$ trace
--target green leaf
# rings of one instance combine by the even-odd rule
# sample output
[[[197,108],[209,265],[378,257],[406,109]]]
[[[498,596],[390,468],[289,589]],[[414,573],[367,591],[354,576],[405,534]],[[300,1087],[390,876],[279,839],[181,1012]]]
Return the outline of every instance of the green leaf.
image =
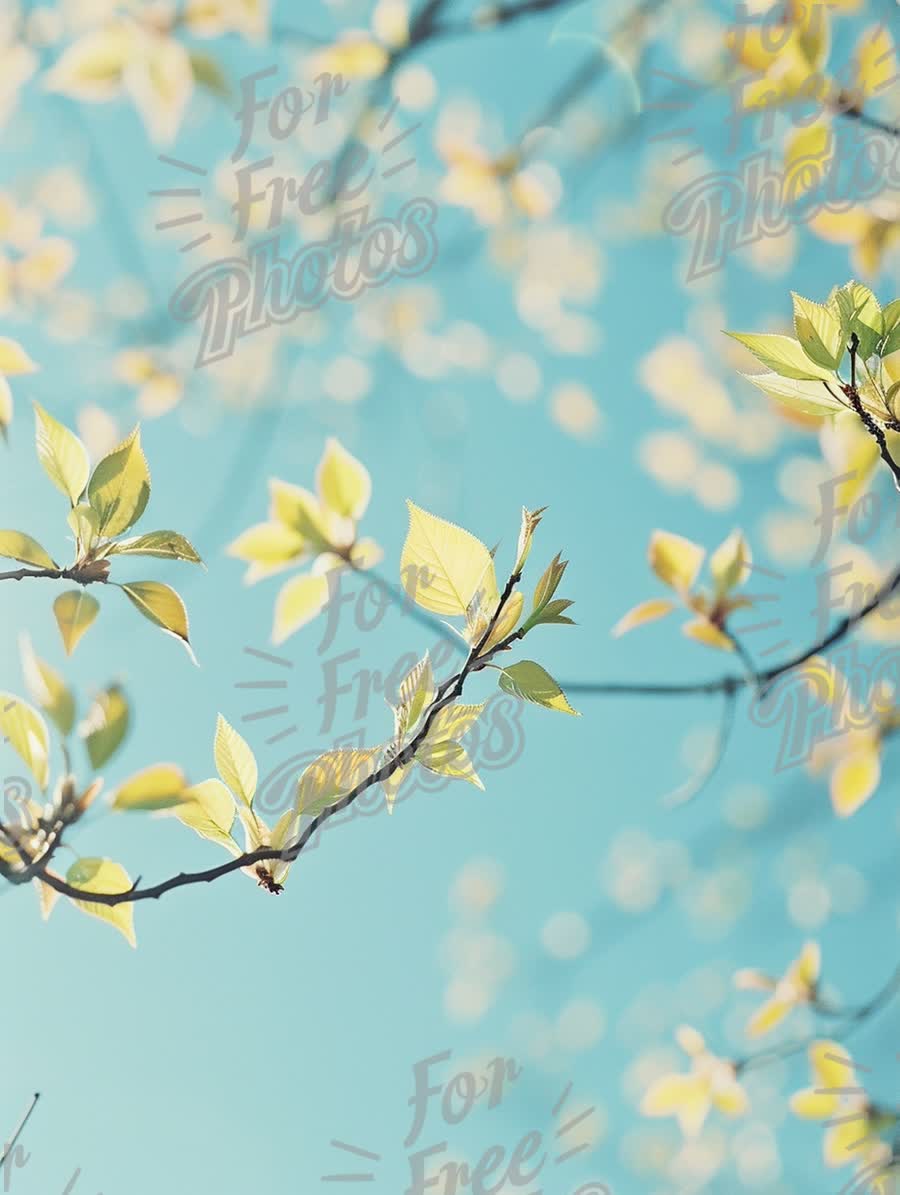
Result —
[[[822,378],[833,379],[834,371],[821,367],[810,360],[799,341],[786,336],[774,334],[746,334],[727,332],[726,334],[745,346],[761,363],[781,377],[797,380],[813,380]]]
[[[258,769],[255,756],[246,742],[221,714],[219,713],[214,743],[214,756],[217,769],[221,778],[235,796],[248,806],[252,806],[258,782]]]
[[[225,847],[235,856],[240,851],[231,833],[236,813],[234,797],[225,785],[217,779],[211,779],[184,790],[183,801],[165,812],[175,817],[202,837]]]
[[[535,626],[545,624],[555,624],[576,625],[573,619],[566,616],[564,612],[574,604],[572,600],[557,599],[548,602],[529,617],[523,628],[526,632]]]
[[[187,612],[179,595],[170,587],[161,583],[150,581],[125,584],[121,587],[135,607],[150,621],[178,639],[184,644],[192,660],[196,663],[189,639],[189,629]]]
[[[36,449],[38,458],[49,478],[58,489],[69,498],[71,505],[75,506],[84,491],[89,475],[90,467],[86,448],[77,436],[51,416],[43,407],[35,402],[36,424]]]
[[[202,564],[202,559],[187,539],[178,533],[166,530],[148,533],[140,536],[118,541],[109,548],[107,555],[137,555],[168,559],[173,559]]]
[[[88,505],[83,503],[76,506],[68,513],[67,520],[69,525],[76,537],[80,553],[83,554],[91,550],[99,537],[99,518],[96,512]]]
[[[832,294],[829,304],[839,312],[842,325],[842,333],[845,343],[854,332],[858,337],[860,342],[858,351],[861,359],[866,360],[873,354],[883,334],[883,319],[880,306],[872,291],[865,285],[852,281]]]
[[[416,752],[415,760],[428,770],[436,774],[465,780],[483,791],[484,787],[465,749],[460,743],[450,740],[429,741],[422,744]]]
[[[46,789],[49,778],[49,734],[47,726],[38,711],[12,694],[0,692],[0,737],[8,742],[22,759],[42,790]]]
[[[538,610],[551,600],[557,589],[568,565],[568,561],[560,561],[561,553],[557,553],[545,570],[538,582],[533,595],[533,611]]]
[[[316,497],[304,488],[272,478],[269,483],[270,495],[270,514],[272,519],[295,531],[318,553],[329,549],[331,545],[322,521],[322,513]]]
[[[53,609],[67,655],[71,656],[80,640],[96,619],[100,608],[98,602],[83,589],[67,591],[56,598],[53,604]]]
[[[92,767],[96,770],[104,766],[119,748],[128,730],[130,722],[130,708],[126,697],[120,686],[112,685],[98,694],[78,729],[79,735],[84,741]]]
[[[38,542],[28,535],[19,531],[9,530],[0,530],[0,556],[45,569],[57,569],[58,565]]]
[[[509,666],[502,671],[499,681],[501,689],[519,698],[548,708],[577,716],[581,716],[569,704],[563,691],[554,679],[537,663],[527,660]]]
[[[207,90],[223,99],[229,98],[231,94],[231,89],[227,78],[219,63],[213,56],[201,51],[190,50],[190,61],[192,73],[196,82]]]
[[[324,753],[306,768],[299,779],[296,808],[297,813],[304,816],[316,816],[345,796],[367,778],[374,769],[381,748],[335,750]]]
[[[107,859],[95,858],[78,859],[70,868],[66,876],[68,884],[87,893],[114,894],[131,890],[132,883],[128,874],[122,866]],[[132,946],[137,946],[134,929],[133,906],[130,902],[112,906],[70,898],[77,907],[87,914],[106,922],[118,929]]]
[[[128,779],[116,790],[111,807],[118,811],[157,811],[171,808],[183,802],[188,788],[186,777],[180,768],[171,764],[158,764],[145,769]]]
[[[91,507],[98,513],[100,535],[108,537],[117,536],[133,525],[142,516],[150,495],[150,478],[149,469],[140,444],[140,433],[137,427],[123,443],[99,462],[93,472],[88,485],[88,496]]]
[[[826,389],[821,380],[813,381],[795,380],[779,376],[776,372],[755,375],[747,374],[741,375],[747,380],[767,394],[789,407],[802,413],[817,415],[825,415],[845,410],[846,406],[839,401]]]
[[[76,709],[75,700],[59,673],[37,656],[27,635],[20,636],[20,649],[26,686],[32,699],[51,719],[64,737],[70,735],[75,719]]]
[[[807,356],[817,365],[833,372],[838,368],[846,347],[842,342],[840,321],[829,309],[793,293],[795,330],[800,343]]]

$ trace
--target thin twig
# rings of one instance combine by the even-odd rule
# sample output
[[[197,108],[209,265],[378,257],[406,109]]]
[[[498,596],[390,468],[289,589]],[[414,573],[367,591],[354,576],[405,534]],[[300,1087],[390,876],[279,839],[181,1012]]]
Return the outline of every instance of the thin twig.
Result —
[[[389,778],[399,769],[414,760],[417,750],[424,742],[438,713],[458,698],[469,675],[482,669],[505,644],[499,644],[481,655],[516,585],[521,578],[519,573],[513,573],[507,582],[494,613],[480,638],[472,647],[460,671],[441,684],[433,701],[419,728],[406,746],[392,758],[357,784],[349,793],[314,817],[296,841],[285,849],[259,848],[236,857],[216,867],[197,872],[180,874],[153,886],[116,893],[90,893],[71,885],[51,871],[39,872],[38,878],[59,893],[71,899],[107,906],[156,899],[177,888],[214,881],[236,871],[272,861],[294,862],[323,824],[330,818],[350,806],[367,790]],[[15,883],[21,882],[18,873],[9,878]]]
[[[2,1174],[4,1166],[12,1155],[12,1153],[32,1114],[40,1098],[40,1093],[38,1092],[33,1095],[30,1104],[20,1122],[11,1139],[6,1145],[0,1161],[0,1174]]]

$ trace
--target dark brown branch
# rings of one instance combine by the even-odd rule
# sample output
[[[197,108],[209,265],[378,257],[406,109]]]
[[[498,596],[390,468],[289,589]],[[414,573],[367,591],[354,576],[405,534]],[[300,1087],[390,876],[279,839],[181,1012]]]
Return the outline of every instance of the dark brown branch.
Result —
[[[606,696],[695,696],[711,695],[750,687],[754,683],[749,676],[727,675],[706,681],[675,683],[570,682],[567,688],[568,692]],[[779,664],[755,674],[761,697],[783,675],[799,667],[816,655],[824,653],[846,637],[862,621],[889,599],[900,586],[900,567],[882,585],[871,599],[853,613],[842,618],[828,634],[810,646]]]
[[[179,887],[212,882],[236,871],[276,860],[293,863],[326,821],[355,802],[364,792],[393,775],[398,769],[413,761],[418,748],[422,745],[438,713],[458,698],[469,675],[485,666],[501,648],[502,644],[481,655],[521,575],[514,572],[507,582],[494,613],[480,638],[470,650],[462,668],[439,687],[436,696],[416,733],[404,748],[358,784],[348,794],[313,818],[294,844],[282,849],[261,848],[238,856],[214,868],[192,873],[182,873],[151,887],[138,888],[136,884],[128,891],[117,893],[89,893],[71,885],[51,871],[39,872],[38,878],[59,893],[71,899],[107,906],[156,899]],[[13,873],[12,882],[21,883],[20,873]]]

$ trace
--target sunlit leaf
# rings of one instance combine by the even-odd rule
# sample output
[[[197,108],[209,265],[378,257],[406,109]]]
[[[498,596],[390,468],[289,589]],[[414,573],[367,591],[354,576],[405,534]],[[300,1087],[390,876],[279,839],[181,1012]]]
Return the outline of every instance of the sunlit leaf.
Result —
[[[90,468],[86,449],[77,436],[52,417],[45,409],[35,402],[36,424],[36,449],[38,458],[49,478],[60,491],[68,497],[72,506],[76,505],[87,484]]]
[[[614,637],[618,637],[638,627],[657,620],[667,615],[675,609],[675,603],[669,599],[651,599],[638,604],[630,610],[616,623],[611,632]]]
[[[809,359],[799,341],[792,338],[776,334],[743,334],[728,331],[728,335],[742,344],[765,366],[783,378],[798,380],[834,379],[834,371],[819,366]]]
[[[797,294],[793,294],[795,330],[800,343],[807,356],[817,365],[831,371],[836,370],[843,356],[845,346],[842,341],[840,322],[828,308],[806,299]]]
[[[554,679],[537,663],[525,660],[507,667],[500,674],[499,685],[503,690],[515,696],[543,707],[578,716],[578,712],[570,706],[563,691]]]
[[[0,530],[0,556],[16,560],[22,563],[46,569],[58,569],[57,565],[41,545],[26,533],[10,530]]]
[[[133,525],[142,516],[150,495],[150,472],[140,444],[139,429],[135,429],[123,443],[99,462],[92,473],[88,486],[88,496],[91,507],[98,513],[100,535],[108,537],[116,537]]]
[[[430,657],[427,652],[424,658],[410,671],[401,683],[398,695],[398,704],[395,714],[395,733],[399,738],[414,727],[425,710],[435,697],[435,687]]]
[[[74,724],[76,707],[74,698],[59,673],[35,654],[29,638],[24,634],[20,639],[20,647],[25,683],[31,697],[55,724],[64,737],[70,733]]]
[[[99,603],[84,589],[65,591],[54,600],[53,609],[67,655],[71,655],[82,637],[94,622],[99,612]]]
[[[826,415],[847,409],[845,405],[827,389],[821,380],[813,381],[794,380],[780,376],[776,373],[770,372],[756,375],[742,374],[743,377],[764,392],[790,408],[806,414]]]
[[[682,625],[681,629],[684,635],[706,645],[717,649],[731,652],[735,650],[733,642],[728,635],[707,619],[703,618],[698,618]]]
[[[113,685],[98,694],[78,730],[79,736],[84,740],[92,766],[96,770],[102,767],[119,748],[128,730],[130,722],[130,711],[128,701],[121,687]]]
[[[304,770],[298,782],[296,811],[303,816],[316,816],[340,800],[365,780],[375,768],[381,748],[335,750],[324,753]]]
[[[95,858],[84,858],[78,860],[70,867],[66,878],[70,885],[87,893],[115,894],[132,890],[132,883],[128,874],[122,866],[107,859]],[[72,899],[75,905],[89,915],[109,923],[119,930],[132,946],[136,947],[133,904],[127,902],[112,906],[92,902]]]
[[[10,744],[24,762],[42,790],[46,788],[49,778],[49,734],[47,726],[38,711],[12,694],[0,692],[0,736]]]
[[[33,372],[38,368],[18,342],[5,337],[0,337],[0,375],[13,376]]]
[[[220,713],[217,722],[214,744],[214,755],[217,769],[221,778],[235,796],[247,806],[251,806],[255,795],[258,781],[258,769],[255,757],[248,744]]]
[[[158,531],[119,541],[110,548],[108,555],[137,555],[179,560],[195,563],[202,563],[201,557],[185,537],[173,531]]]
[[[191,658],[196,663],[189,640],[189,629],[187,612],[179,595],[168,586],[157,582],[146,581],[126,584],[121,586],[129,599],[142,614],[152,622],[181,641],[186,647]]]
[[[433,773],[448,777],[462,779],[483,790],[484,786],[477,774],[465,749],[459,742],[433,739],[430,734],[428,739],[417,749],[415,757],[417,762]]]
[[[359,520],[367,508],[371,494],[371,479],[365,467],[334,438],[329,438],[322,458],[316,471],[316,484],[322,502],[339,516]]]
[[[182,794],[182,801],[164,812],[175,817],[202,837],[225,847],[234,855],[238,849],[231,833],[236,813],[234,798],[228,788],[219,780],[211,779],[186,789]]]
[[[405,590],[418,605],[435,613],[446,615],[464,615],[478,592],[482,592],[485,605],[495,605],[499,599],[492,557],[485,545],[470,533],[425,511],[408,501],[410,523],[401,558],[401,576]]]
[[[727,594],[745,579],[745,573],[749,571],[751,560],[750,550],[742,533],[735,529],[713,553],[710,559],[710,572],[715,582],[717,595]]]
[[[319,614],[328,602],[329,594],[329,584],[327,575],[319,574],[304,574],[291,579],[281,589],[276,600],[272,638],[272,642],[277,645],[282,643],[303,626]]]
[[[680,594],[686,594],[694,584],[705,556],[705,549],[682,536],[673,533],[657,530],[651,536],[648,547],[648,560],[653,571],[662,582]]]
[[[157,811],[170,808],[184,801],[188,785],[183,771],[174,764],[158,764],[145,769],[125,781],[115,792],[112,803],[113,810],[122,811]]]

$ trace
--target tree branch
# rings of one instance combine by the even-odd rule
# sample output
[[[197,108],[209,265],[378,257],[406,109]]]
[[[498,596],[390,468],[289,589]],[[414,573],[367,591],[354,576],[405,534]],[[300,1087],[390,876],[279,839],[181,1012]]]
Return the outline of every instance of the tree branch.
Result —
[[[848,1037],[895,998],[900,992],[900,964],[890,978],[869,1001],[856,1009],[830,1010],[828,1015],[839,1015],[845,1023],[829,1031],[829,1036],[842,1041]],[[821,1034],[815,1033],[803,1039],[789,1042],[734,1061],[735,1070],[740,1073],[766,1065],[771,1062],[783,1060],[805,1051]]]
[[[349,793],[314,817],[295,842],[284,849],[260,848],[236,857],[216,867],[196,872],[180,874],[148,888],[138,888],[136,883],[129,891],[114,893],[87,892],[72,885],[51,871],[39,871],[36,877],[60,894],[87,903],[108,906],[158,899],[166,893],[180,887],[212,882],[236,871],[272,861],[294,862],[322,825],[330,818],[353,804],[364,792],[385,780],[414,759],[418,749],[425,740],[437,714],[459,697],[470,674],[480,670],[506,642],[502,643],[480,656],[522,574],[514,572],[507,582],[494,613],[480,638],[470,650],[459,672],[441,684],[432,703],[419,728],[407,745],[392,758],[357,784]],[[6,878],[14,883],[23,883],[23,873],[16,872]]]

